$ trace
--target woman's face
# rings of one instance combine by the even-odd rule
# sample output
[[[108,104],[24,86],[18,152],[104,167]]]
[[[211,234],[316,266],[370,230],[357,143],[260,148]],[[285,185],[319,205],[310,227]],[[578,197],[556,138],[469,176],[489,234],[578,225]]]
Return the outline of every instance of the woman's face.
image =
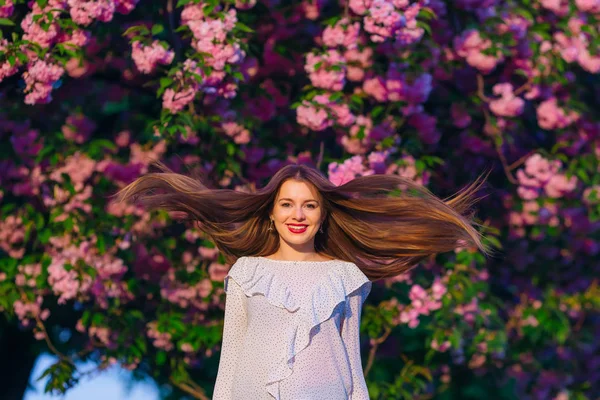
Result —
[[[308,242],[312,242],[319,229],[322,222],[322,205],[318,199],[318,192],[313,186],[301,181],[290,179],[283,183],[275,200],[271,218],[274,220],[274,225],[281,238],[291,245],[300,245]]]

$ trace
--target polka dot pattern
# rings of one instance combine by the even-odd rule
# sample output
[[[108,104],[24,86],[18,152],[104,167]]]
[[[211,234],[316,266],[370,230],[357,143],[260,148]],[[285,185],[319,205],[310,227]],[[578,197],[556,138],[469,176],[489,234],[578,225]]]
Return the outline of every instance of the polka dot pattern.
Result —
[[[218,373],[213,396],[214,400],[248,399],[267,400],[360,400],[369,399],[361,361],[359,332],[362,306],[371,289],[371,282],[354,263],[339,260],[321,261],[282,261],[259,257],[240,257],[231,268],[225,280],[226,300],[222,348]]]

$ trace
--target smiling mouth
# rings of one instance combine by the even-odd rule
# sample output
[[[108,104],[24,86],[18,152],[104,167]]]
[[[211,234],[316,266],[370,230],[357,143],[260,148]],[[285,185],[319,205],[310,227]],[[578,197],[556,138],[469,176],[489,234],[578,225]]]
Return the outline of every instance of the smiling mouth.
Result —
[[[302,233],[307,230],[308,225],[294,225],[288,224],[288,230],[293,233]]]

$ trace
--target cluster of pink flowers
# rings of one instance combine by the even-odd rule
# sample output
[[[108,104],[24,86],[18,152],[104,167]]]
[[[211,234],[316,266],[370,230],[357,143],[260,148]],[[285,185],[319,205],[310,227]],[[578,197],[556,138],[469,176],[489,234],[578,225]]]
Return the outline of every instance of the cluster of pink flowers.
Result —
[[[473,67],[485,74],[490,73],[496,66],[500,62],[504,60],[504,57],[499,49],[495,56],[483,54],[482,51],[487,49],[492,46],[491,40],[482,38],[479,32],[475,29],[468,29],[459,36],[455,37],[453,42],[454,48],[458,56],[465,58],[466,62]]]
[[[419,172],[416,167],[416,160],[412,155],[408,154],[403,154],[400,159],[396,161],[388,166],[385,173],[390,174],[396,174],[400,176],[411,180],[420,185],[426,186],[429,184],[430,174],[427,170]]]
[[[68,11],[73,21],[77,24],[85,26],[96,20],[106,22],[112,20],[115,11],[125,14],[129,13],[135,6],[138,0],[117,0],[95,1],[71,0],[49,0],[42,8],[36,0],[28,3],[32,10],[24,16],[20,24],[23,31],[22,39],[35,43],[44,49],[48,49],[59,43],[83,46],[88,42],[90,36],[89,32],[73,27],[66,28],[60,24],[61,11]],[[51,93],[53,86],[64,73],[64,68],[49,58],[40,60],[32,49],[26,47],[22,49],[30,61],[26,65],[27,70],[22,74],[26,84],[25,95],[25,104],[43,104],[52,101]],[[21,65],[19,60],[15,65],[11,66],[4,62],[0,67],[0,81],[6,77],[15,73]],[[0,9],[0,17],[10,16],[13,11],[13,1],[7,1]],[[0,48],[6,47],[9,43],[3,39],[0,43]],[[52,22],[48,17],[52,15]]]
[[[32,264],[20,265],[18,268],[18,272],[15,277],[15,281],[16,285],[21,286],[36,287],[37,283],[36,281],[37,277],[41,275],[42,271],[42,267],[40,263]]]
[[[151,45],[147,46],[138,41],[134,41],[132,44],[132,57],[138,70],[143,73],[148,74],[152,73],[158,64],[164,65],[168,65],[173,61],[174,53],[172,50],[168,50],[156,39]]]
[[[159,332],[158,327],[158,322],[154,321],[147,324],[147,334],[149,338],[153,339],[153,343],[154,347],[168,351],[172,350],[175,347],[171,340],[171,334],[167,332]]]
[[[62,253],[54,255],[51,263],[48,267],[48,282],[51,286],[55,294],[59,296],[58,300],[58,304],[64,304],[69,300],[75,299],[79,296],[84,296],[92,284],[92,277],[79,271],[77,266],[80,259],[80,255],[77,248],[73,247],[64,249]]]
[[[342,18],[333,26],[328,26],[323,32],[322,36],[323,44],[331,48],[335,48],[340,46],[344,49],[352,50],[357,48],[358,41],[360,30],[360,25],[358,22],[350,23],[349,18]]]
[[[540,5],[545,8],[551,11],[561,18],[567,15],[569,11],[569,0],[540,0]]]
[[[400,71],[400,65],[392,64],[389,69],[385,78],[378,76],[373,77],[365,80],[363,84],[363,91],[380,102],[391,101],[404,101],[415,105],[426,101],[432,89],[432,77],[428,72],[411,79],[410,80],[406,73]],[[405,109],[411,113],[419,109],[410,108]]]
[[[118,299],[121,304],[123,304],[134,299],[134,295],[130,292],[126,282],[121,281],[128,268],[121,259],[107,253],[100,255],[92,250],[88,263],[93,266],[97,274],[91,287],[89,293],[94,296],[96,303],[101,307],[105,309],[109,308],[109,299]],[[87,241],[86,246],[91,245]]]
[[[86,26],[95,20],[98,20],[102,22],[108,22],[112,20],[116,7],[115,2],[111,0],[107,1],[97,1],[75,0],[68,0],[68,4],[70,8],[70,15],[74,22],[80,25]]]
[[[517,192],[522,199],[527,200],[532,200],[536,199],[543,193],[552,198],[558,198],[574,190],[577,184],[577,178],[574,176],[567,178],[565,174],[559,173],[563,163],[559,160],[548,160],[536,153],[528,158],[525,163],[525,168],[517,171],[516,175],[520,185]]]
[[[60,16],[60,10],[66,10],[67,6],[66,2],[62,0],[52,0],[47,3],[45,7],[41,9],[37,2],[31,2],[32,11],[27,14],[22,20],[20,25],[24,32],[23,39],[34,42],[44,48],[51,47],[55,42],[60,30],[58,19]],[[53,22],[49,21],[47,14],[53,15]],[[48,26],[44,28],[40,25],[47,22]]]
[[[511,236],[516,237],[525,237],[525,226],[530,225],[542,225],[542,224],[554,227],[558,226],[560,222],[558,216],[559,209],[556,203],[552,203],[545,199],[540,206],[537,200],[525,201],[520,212],[514,210],[510,212],[509,218],[509,222],[511,230]],[[535,239],[542,239],[544,235],[541,231],[540,236],[531,238]]]
[[[333,162],[328,165],[328,175],[331,182],[338,186],[342,185],[360,176],[374,175],[375,171],[369,168],[365,167],[363,157],[357,155],[347,159],[342,163]]]
[[[52,98],[51,93],[53,86],[60,78],[63,74],[64,70],[61,66],[41,60],[36,60],[28,66],[28,69],[22,74],[26,84],[25,93],[27,93],[25,99],[25,104],[44,104],[50,102]]]
[[[344,52],[344,57],[346,61],[346,66],[347,70],[346,77],[349,81],[358,82],[363,80],[367,74],[365,73],[373,64],[373,49],[370,47],[365,47],[362,49],[349,49]]]
[[[115,11],[126,15],[134,9],[139,0],[108,0],[104,1],[84,0],[68,0],[68,4],[70,8],[70,13],[71,17],[76,24],[87,26],[95,20],[103,22],[108,22],[112,20]]]
[[[313,86],[334,91],[338,91],[343,89],[345,82],[345,77],[346,71],[345,60],[337,50],[331,49],[326,52],[318,55],[311,53],[307,53],[305,69],[308,74]]]
[[[249,143],[251,138],[251,134],[249,130],[235,121],[230,121],[226,120],[221,123],[221,126],[226,135],[233,139],[236,144],[245,144]]]
[[[567,127],[580,118],[580,114],[574,110],[570,110],[568,114],[558,105],[558,101],[556,97],[550,97],[540,103],[536,110],[539,126],[546,130],[561,129]]]
[[[67,174],[69,177],[74,187],[77,192],[83,190],[86,182],[96,170],[97,162],[91,159],[85,154],[79,151],[65,158],[64,165],[63,165],[56,168],[49,173],[49,178],[57,182],[64,182],[63,174]]]
[[[4,251],[11,257],[18,259],[24,256],[25,250],[23,240],[24,240],[25,228],[22,217],[13,215],[9,215],[4,219],[0,221],[0,248]]]
[[[227,40],[228,33],[233,30],[237,21],[237,14],[235,9],[231,9],[226,12],[223,19],[217,18],[209,18],[204,14],[203,9],[207,4],[193,4],[191,3],[185,6],[181,16],[182,24],[188,26],[194,35],[194,39],[191,46],[199,52],[208,54],[205,61],[208,66],[220,71],[224,69],[226,64],[236,64],[242,61],[245,55],[237,42],[229,43]],[[214,10],[219,11],[219,6]]]
[[[372,120],[366,116],[360,115],[356,117],[355,124],[352,125],[349,130],[349,135],[345,135],[341,137],[340,142],[345,149],[347,151],[352,154],[365,154],[369,149],[372,143],[372,141],[369,136],[373,125]],[[363,137],[362,138],[358,138],[360,132]]]
[[[364,27],[365,31],[371,34],[371,41],[378,43],[383,42],[389,39],[396,39],[400,45],[405,45],[414,43],[421,39],[424,33],[423,29],[417,26],[416,17],[422,7],[428,3],[428,1],[420,1],[411,3],[409,0],[349,0],[349,8],[356,14],[364,16]]]
[[[315,131],[320,131],[332,126],[335,124],[346,127],[351,125],[355,122],[355,117],[351,112],[349,108],[346,104],[342,104],[330,101],[330,94],[322,94],[314,97],[311,102],[304,100],[297,110],[297,122]]]
[[[575,0],[576,7],[582,12],[587,12],[595,14],[599,14],[600,12],[600,1],[596,0]]]
[[[30,302],[24,301],[20,299],[15,301],[13,308],[15,313],[23,326],[27,327],[31,326],[38,316],[41,320],[45,320],[50,316],[50,312],[47,308],[42,310],[43,296],[37,296],[35,302]]]
[[[95,122],[84,115],[80,113],[74,114],[68,116],[65,123],[62,127],[61,130],[65,138],[78,144],[82,144],[88,141],[96,127]]]
[[[180,111],[186,106],[194,100],[197,92],[201,91],[207,94],[228,98],[236,97],[237,84],[233,82],[224,82],[226,75],[225,71],[213,69],[207,75],[197,62],[188,58],[183,64],[183,70],[177,71],[175,75],[176,81],[180,82],[180,89],[178,90],[171,88],[166,89],[163,95],[163,108],[168,109],[172,114]]]
[[[15,74],[18,70],[19,66],[16,61],[12,66],[8,60],[0,63],[0,83],[7,77]],[[10,43],[5,39],[0,39],[0,51],[6,51]]]
[[[473,297],[469,303],[465,304],[460,304],[455,307],[454,310],[455,313],[461,316],[464,321],[471,324],[475,322],[475,317],[482,314],[482,313],[479,307],[479,301],[477,297]]]
[[[429,291],[426,290],[418,284],[413,285],[410,290],[409,295],[411,302],[399,315],[400,322],[407,323],[410,328],[415,328],[420,324],[419,317],[421,315],[429,315],[431,311],[439,309],[442,305],[441,300],[443,296],[447,291],[446,287],[439,278],[436,278]]]
[[[493,93],[501,98],[493,100],[489,103],[490,110],[495,114],[502,117],[515,117],[522,114],[524,107],[524,100],[519,97],[515,96],[513,91],[514,89],[512,83],[500,83],[493,86]]]
[[[194,285],[187,284],[177,281],[175,276],[175,272],[172,268],[165,276],[161,282],[161,296],[168,301],[179,306],[179,307],[186,308],[192,306],[200,310],[204,310],[207,308],[207,304],[202,300],[211,294],[213,287],[210,279],[202,279]]]
[[[0,5],[0,18],[7,18],[11,16],[13,14],[14,10],[14,3],[10,0],[4,0],[4,1],[3,5]]]

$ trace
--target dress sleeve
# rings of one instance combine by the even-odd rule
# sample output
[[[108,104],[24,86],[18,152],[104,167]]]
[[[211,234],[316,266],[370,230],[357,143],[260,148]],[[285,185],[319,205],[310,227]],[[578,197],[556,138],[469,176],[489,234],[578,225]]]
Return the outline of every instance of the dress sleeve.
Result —
[[[213,400],[232,400],[232,388],[237,359],[243,347],[247,328],[247,308],[246,297],[241,287],[232,279],[228,276],[225,280],[225,288],[226,294],[224,320],[223,336],[218,371],[213,394]]]
[[[371,285],[363,285],[361,289],[349,295],[346,302],[344,318],[342,322],[341,335],[343,341],[348,355],[352,377],[353,387],[349,400],[369,400],[369,395],[362,367],[360,347],[360,325],[362,309],[363,304],[370,291]]]

